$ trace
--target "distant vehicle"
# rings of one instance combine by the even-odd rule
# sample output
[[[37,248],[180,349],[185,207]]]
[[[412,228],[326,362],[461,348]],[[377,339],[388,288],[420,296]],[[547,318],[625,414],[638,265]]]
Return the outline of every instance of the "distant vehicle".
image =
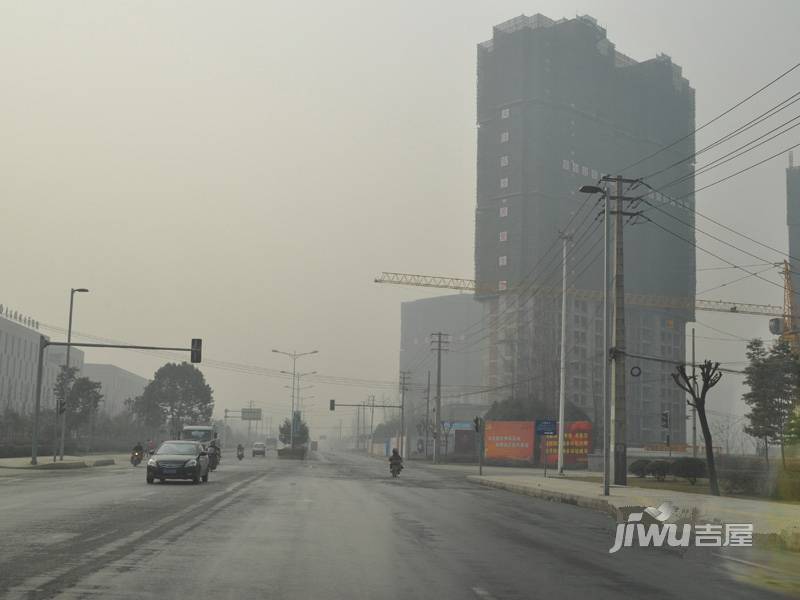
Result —
[[[266,456],[266,444],[259,442],[254,442],[252,448],[252,457],[258,456]]]
[[[162,483],[168,479],[181,479],[190,480],[195,484],[208,481],[209,467],[208,455],[200,442],[180,440],[182,441],[164,441],[147,464],[147,473],[146,480],[148,484],[152,484],[158,478]]]
[[[269,450],[277,450],[278,446],[278,439],[276,438],[266,438],[265,441],[266,449]]]
[[[318,449],[318,442],[316,441],[311,441],[310,451],[317,451]]]
[[[215,431],[214,427],[207,425],[188,425],[183,427],[180,440],[200,442],[205,448],[214,437]]]

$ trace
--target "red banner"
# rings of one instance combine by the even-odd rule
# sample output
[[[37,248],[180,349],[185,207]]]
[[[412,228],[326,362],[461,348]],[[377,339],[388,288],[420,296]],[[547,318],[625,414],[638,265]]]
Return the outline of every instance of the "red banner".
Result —
[[[533,458],[534,440],[534,421],[487,421],[485,425],[485,457],[489,459],[522,460],[529,461]]]
[[[564,434],[564,464],[568,466],[585,466],[588,462],[588,454],[591,450],[591,438],[592,424],[588,421],[578,421],[574,422],[567,422]],[[541,436],[541,455],[548,466],[556,466],[558,462],[558,435]]]

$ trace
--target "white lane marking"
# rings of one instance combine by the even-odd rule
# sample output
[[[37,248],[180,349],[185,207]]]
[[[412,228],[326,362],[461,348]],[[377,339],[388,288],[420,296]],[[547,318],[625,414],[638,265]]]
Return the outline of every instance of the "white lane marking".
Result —
[[[99,559],[105,555],[133,543],[169,523],[184,516],[189,517],[198,511],[198,505],[192,505],[169,515],[155,522],[151,526],[109,543],[79,557],[65,566],[47,573],[34,576],[9,589],[7,599],[27,598],[29,593],[47,585],[62,577],[74,569]],[[202,506],[209,504],[216,510],[229,504],[247,489],[246,484],[253,483],[255,479],[235,483],[221,491],[205,497],[202,502]],[[200,514],[181,525],[175,526],[170,529],[170,533],[182,534],[207,518],[205,514],[201,509]],[[213,501],[227,493],[227,497],[218,502]]]
[[[478,587],[473,587],[472,590],[478,597],[487,600],[495,600],[493,596],[489,592],[482,588]]]

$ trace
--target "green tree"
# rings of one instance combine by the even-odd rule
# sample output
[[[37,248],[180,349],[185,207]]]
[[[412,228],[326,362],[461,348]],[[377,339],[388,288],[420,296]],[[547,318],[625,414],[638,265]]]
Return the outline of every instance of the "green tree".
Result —
[[[68,367],[62,365],[58,374],[53,390],[54,394],[60,408],[69,405],[69,392],[77,376],[78,371],[77,367]]]
[[[78,429],[83,425],[90,423],[92,418],[96,413],[103,396],[100,392],[101,384],[86,377],[77,377],[78,368],[62,366],[57,377],[54,387],[54,394],[60,406],[66,407],[68,429]]]
[[[133,411],[139,420],[149,428],[157,429],[167,420],[171,436],[179,438],[183,424],[194,423],[207,423],[211,420],[214,404],[212,388],[206,383],[202,372],[189,362],[168,363],[157,370],[152,381],[147,385],[142,395],[136,398],[133,403]]]
[[[782,462],[785,468],[785,446],[787,442],[787,429],[797,402],[800,379],[800,362],[787,341],[779,339],[767,350],[761,340],[754,340],[748,344],[747,356],[750,363],[745,369],[746,376],[745,383],[750,389],[744,395],[744,400],[751,409],[747,416],[749,422],[745,429],[746,433],[763,440],[765,445],[765,458],[769,466],[768,450],[770,445],[780,446]]]
[[[765,449],[765,459],[769,468],[769,440],[774,433],[774,429],[770,418],[771,408],[771,398],[769,377],[768,352],[761,339],[755,339],[748,343],[746,355],[749,361],[748,365],[745,369],[745,384],[750,388],[742,397],[751,410],[746,415],[749,422],[743,429],[747,434],[764,441]]]
[[[787,425],[785,437],[785,440],[788,445],[796,445],[800,444],[800,407],[797,407],[794,412]]]
[[[70,390],[67,407],[68,421],[72,423],[75,428],[90,423],[97,411],[103,396],[100,392],[101,386],[100,382],[93,381],[86,377],[82,377],[75,379]]]
[[[532,398],[523,398],[518,397],[494,402],[484,417],[488,420],[513,420],[525,421],[557,418],[553,412],[554,408]],[[570,421],[576,421],[589,420],[588,415],[580,408],[568,400],[565,405],[565,420]]]
[[[291,444],[293,439],[293,447],[301,446],[308,442],[309,438],[309,430],[307,424],[301,419],[296,419],[294,435],[292,439],[290,419],[286,418],[279,426],[279,438],[282,443],[287,444]]]

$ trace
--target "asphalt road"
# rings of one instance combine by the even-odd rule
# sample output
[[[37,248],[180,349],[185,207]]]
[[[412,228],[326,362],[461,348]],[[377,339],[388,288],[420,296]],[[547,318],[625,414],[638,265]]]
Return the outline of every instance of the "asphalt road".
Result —
[[[567,599],[745,599],[782,597],[734,578],[742,565],[693,549],[683,557],[659,549],[628,549],[610,556],[614,524],[607,516],[584,509],[475,486],[456,473],[444,473],[410,463],[397,480],[391,479],[384,463],[355,455],[323,453],[305,462],[247,458],[238,464],[229,453],[207,484],[174,483],[146,485],[144,469],[125,466],[0,478],[0,598],[248,599],[253,598],[298,599]]]

